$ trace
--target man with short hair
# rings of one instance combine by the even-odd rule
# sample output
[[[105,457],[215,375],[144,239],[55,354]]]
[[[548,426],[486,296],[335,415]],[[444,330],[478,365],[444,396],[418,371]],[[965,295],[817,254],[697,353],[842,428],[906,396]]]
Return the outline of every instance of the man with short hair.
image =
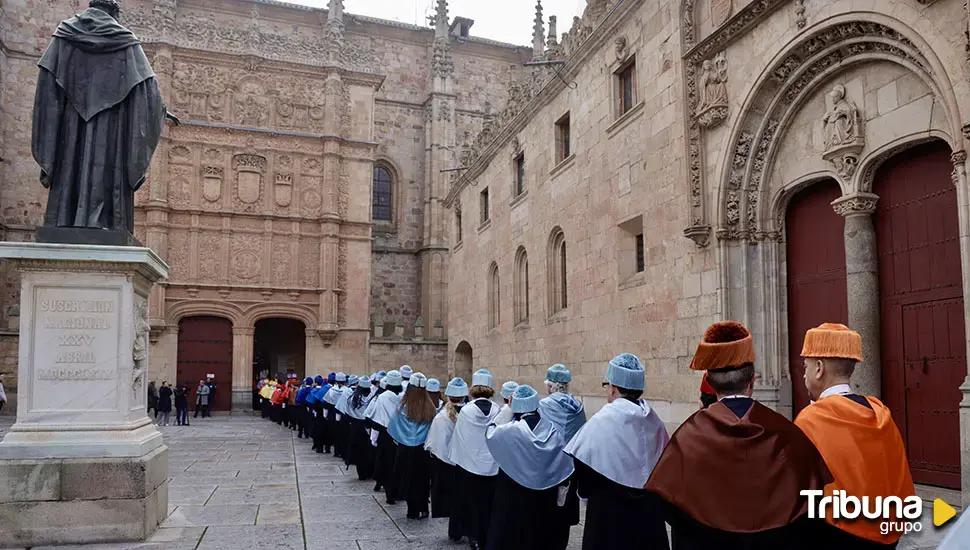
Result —
[[[624,353],[609,361],[603,385],[607,392],[607,403],[577,432],[563,451],[574,458],[575,472],[573,479],[577,485],[579,497],[588,498],[582,550],[624,548],[645,548],[661,550],[669,548],[661,501],[643,489],[669,439],[665,426],[655,411],[641,398],[645,383],[644,367],[634,354]],[[618,528],[622,524],[632,528]]]
[[[665,520],[671,525],[673,550],[705,550],[711,548],[743,548],[747,550],[790,550],[825,547],[814,544],[819,522],[807,520],[807,499],[799,494],[804,490],[820,490],[833,479],[819,452],[803,432],[783,416],[752,399],[755,375],[755,353],[751,333],[740,324],[734,321],[717,323],[707,329],[691,364],[693,370],[706,371],[708,383],[718,396],[718,402],[696,412],[684,422],[674,435],[645,487],[666,501]]]
[[[825,494],[829,495],[838,490],[846,491],[847,496],[877,498],[895,496],[903,499],[916,494],[902,437],[887,407],[875,397],[857,395],[851,389],[851,377],[857,363],[863,361],[861,336],[844,325],[827,323],[806,332],[802,353],[805,367],[804,382],[813,403],[801,411],[794,422],[815,444],[835,478],[834,483],[825,486]],[[890,529],[883,533],[879,521],[860,517],[853,520],[837,519],[830,514],[825,519],[829,526],[829,540],[838,547],[865,550],[896,548],[902,533]]]

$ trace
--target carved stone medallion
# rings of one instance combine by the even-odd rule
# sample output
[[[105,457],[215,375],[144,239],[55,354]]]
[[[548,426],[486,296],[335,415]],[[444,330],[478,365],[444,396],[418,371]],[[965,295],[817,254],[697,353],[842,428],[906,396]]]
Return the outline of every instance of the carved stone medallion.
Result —
[[[732,0],[711,0],[711,20],[714,27],[719,27],[729,19],[732,13]]]
[[[260,274],[261,266],[261,261],[259,256],[256,252],[249,250],[245,250],[234,254],[232,261],[232,267],[235,274],[242,279],[251,279],[256,277]]]

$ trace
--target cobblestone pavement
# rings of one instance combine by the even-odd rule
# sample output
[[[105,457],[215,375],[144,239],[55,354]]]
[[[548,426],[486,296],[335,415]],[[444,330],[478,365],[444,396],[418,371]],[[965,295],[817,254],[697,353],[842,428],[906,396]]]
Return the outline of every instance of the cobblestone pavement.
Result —
[[[308,441],[296,438],[296,433],[259,418],[238,416],[196,420],[188,427],[160,427],[169,446],[170,474],[169,517],[148,542],[72,547],[103,550],[139,549],[164,550],[320,549],[325,550],[466,549],[468,545],[447,540],[447,519],[406,520],[406,504],[385,505],[382,494],[373,493],[373,481],[359,481],[353,468],[347,471],[339,460],[312,452]],[[932,527],[932,513],[928,509],[922,534],[902,540],[900,550],[928,550],[936,548],[942,534]],[[581,548],[582,525],[573,530],[569,549]],[[0,435],[8,427],[11,419],[0,420]]]

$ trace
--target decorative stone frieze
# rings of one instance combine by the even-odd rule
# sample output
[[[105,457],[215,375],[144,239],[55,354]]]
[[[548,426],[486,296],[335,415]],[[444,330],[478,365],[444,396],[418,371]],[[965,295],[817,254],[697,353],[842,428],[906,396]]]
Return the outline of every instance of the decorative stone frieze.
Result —
[[[875,212],[879,198],[878,196],[870,193],[854,193],[840,198],[832,203],[833,208],[836,213],[841,216],[846,217],[858,215],[871,215]]]

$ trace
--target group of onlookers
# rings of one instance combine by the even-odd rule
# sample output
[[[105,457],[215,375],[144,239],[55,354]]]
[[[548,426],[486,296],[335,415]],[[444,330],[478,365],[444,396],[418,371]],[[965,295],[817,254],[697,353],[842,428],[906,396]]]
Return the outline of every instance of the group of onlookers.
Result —
[[[170,422],[170,415],[174,407],[176,414],[176,422],[178,426],[190,426],[188,418],[189,402],[192,390],[183,382],[174,387],[164,380],[158,388],[153,380],[148,387],[148,413],[161,426],[168,426]],[[195,408],[193,417],[197,419],[200,415],[204,418],[211,416],[211,405],[214,401],[217,385],[214,377],[207,380],[200,380],[195,392]]]

